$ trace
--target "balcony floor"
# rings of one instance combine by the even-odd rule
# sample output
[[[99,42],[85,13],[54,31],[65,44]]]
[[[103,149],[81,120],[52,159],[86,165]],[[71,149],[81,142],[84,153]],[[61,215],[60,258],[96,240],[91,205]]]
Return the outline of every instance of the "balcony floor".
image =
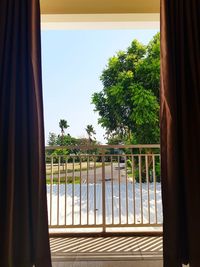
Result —
[[[50,238],[51,251],[52,255],[53,267],[97,267],[95,266],[102,267],[135,267],[133,266],[142,267],[162,267],[162,237],[158,236],[111,236],[109,237],[72,237],[54,238]]]

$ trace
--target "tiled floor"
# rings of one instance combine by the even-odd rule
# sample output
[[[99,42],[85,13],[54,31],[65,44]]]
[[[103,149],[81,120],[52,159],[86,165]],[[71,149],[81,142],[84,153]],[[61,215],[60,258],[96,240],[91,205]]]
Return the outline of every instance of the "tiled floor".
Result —
[[[50,238],[52,257],[53,267],[123,267],[162,267],[162,237],[144,237],[129,236],[123,237],[111,237],[79,237],[57,238]]]

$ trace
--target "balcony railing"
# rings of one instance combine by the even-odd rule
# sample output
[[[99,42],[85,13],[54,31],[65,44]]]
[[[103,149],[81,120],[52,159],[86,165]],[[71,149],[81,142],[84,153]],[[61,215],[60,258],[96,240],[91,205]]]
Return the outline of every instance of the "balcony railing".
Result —
[[[160,175],[160,145],[99,145],[95,146],[90,146],[46,147],[46,172],[49,227],[52,229],[58,228],[65,229],[91,228],[106,231],[117,228],[126,230],[137,227],[153,227],[158,230],[162,225],[162,211]]]

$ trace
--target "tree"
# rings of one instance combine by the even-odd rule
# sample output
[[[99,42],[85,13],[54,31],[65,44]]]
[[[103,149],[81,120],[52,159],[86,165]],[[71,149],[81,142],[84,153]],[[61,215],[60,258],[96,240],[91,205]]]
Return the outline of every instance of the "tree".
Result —
[[[63,136],[65,132],[65,129],[69,128],[69,125],[68,125],[66,120],[62,119],[59,121],[59,126],[61,130],[61,135]]]
[[[146,88],[150,89],[157,98],[159,102],[160,81],[160,35],[159,33],[155,35],[146,48],[146,53],[147,55],[137,67],[137,69],[135,77],[136,81],[145,88]]]
[[[58,145],[57,142],[57,135],[55,133],[51,132],[49,134],[48,141],[49,142],[47,142],[49,146],[54,146]]]
[[[86,129],[86,131],[88,135],[89,143],[91,143],[93,141],[92,136],[95,140],[94,134],[95,136],[96,133],[92,125],[87,125],[85,131]]]
[[[66,120],[62,119],[59,121],[59,126],[61,130],[61,144],[59,145],[63,146],[64,144],[64,137],[65,129],[69,128],[69,125],[68,125]]]
[[[56,135],[55,133],[51,132],[50,131],[47,143],[50,146],[73,146],[77,145],[77,139],[73,137],[69,134],[65,135]],[[52,155],[56,157],[57,156],[61,155],[64,156],[71,154],[75,154],[77,153],[77,149],[66,149],[68,148],[63,149],[55,148],[57,149],[48,150],[48,155]],[[61,158],[61,163],[64,163],[62,156]]]
[[[133,143],[155,143],[159,142],[159,88],[160,66],[160,52],[159,48],[160,40],[158,33],[146,47],[136,40],[133,41],[126,51],[119,51],[116,55],[109,59],[108,64],[102,73],[100,79],[103,85],[103,89],[98,93],[94,93],[92,97],[92,102],[95,106],[95,110],[99,113],[98,123],[104,128],[106,129],[107,137],[117,136],[126,142]]]

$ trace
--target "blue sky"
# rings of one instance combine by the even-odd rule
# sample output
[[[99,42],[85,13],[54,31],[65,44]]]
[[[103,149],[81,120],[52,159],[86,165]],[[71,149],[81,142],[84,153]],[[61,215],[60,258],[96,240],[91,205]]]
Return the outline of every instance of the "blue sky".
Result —
[[[43,89],[45,121],[45,138],[48,139],[49,132],[53,132],[59,135],[60,131],[58,124],[60,119],[66,119],[71,128],[66,131],[75,137],[86,137],[85,129],[87,124],[92,124],[97,132],[96,138],[103,143],[106,141],[103,138],[104,131],[98,124],[98,113],[94,113],[94,107],[91,103],[91,97],[94,92],[98,92],[103,88],[99,78],[110,57],[120,50],[125,50],[134,38],[146,45],[158,31],[158,29],[154,30],[58,30],[55,31],[51,30],[42,31],[42,60],[43,82]]]

